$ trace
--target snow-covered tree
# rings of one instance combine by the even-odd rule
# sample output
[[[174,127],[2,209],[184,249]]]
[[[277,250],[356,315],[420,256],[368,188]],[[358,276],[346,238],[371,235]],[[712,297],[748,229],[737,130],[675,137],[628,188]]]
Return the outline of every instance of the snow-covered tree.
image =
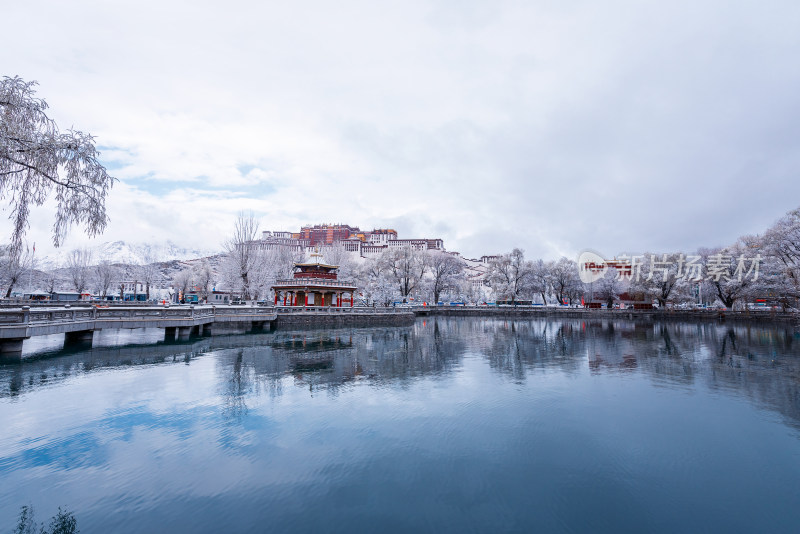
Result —
[[[470,280],[466,280],[465,295],[468,303],[478,304],[487,302],[487,292],[482,285],[473,284]]]
[[[94,268],[93,277],[95,292],[104,299],[106,298],[115,281],[118,277],[119,270],[107,260],[103,260]]]
[[[378,263],[385,276],[395,284],[401,297],[406,298],[412,294],[420,285],[426,272],[425,254],[408,246],[389,249],[380,255]]]
[[[530,288],[532,293],[540,295],[542,299],[542,304],[547,305],[547,298],[546,296],[549,291],[550,285],[550,269],[548,264],[541,259],[532,262],[532,266],[530,280]]]
[[[116,286],[119,292],[119,300],[125,300],[125,283],[136,276],[138,267],[137,265],[124,263],[118,266],[116,273],[117,275]],[[134,292],[136,292],[136,287],[134,287]]]
[[[771,287],[769,291],[782,300],[784,306],[790,303],[795,304],[800,297],[800,208],[791,211],[769,228],[761,239],[759,244],[765,258],[764,272],[765,278],[761,284],[765,284],[769,279]]]
[[[335,244],[323,249],[324,260],[329,264],[339,266],[338,271],[339,279],[346,280],[352,279],[357,268],[357,264],[353,257],[353,253],[349,252],[340,244]]]
[[[443,292],[457,293],[461,293],[466,280],[464,273],[464,261],[452,254],[442,251],[435,250],[426,252],[426,257],[428,276],[428,285],[433,298],[433,303],[438,303]]]
[[[90,279],[92,272],[91,268],[92,252],[88,249],[74,249],[67,258],[67,270],[74,289],[78,293],[82,293],[88,288]]]
[[[754,283],[753,275],[748,276],[746,272],[741,272],[743,266],[747,268],[743,259],[749,257],[750,251],[741,240],[732,246],[724,248],[701,251],[705,277],[704,281],[705,293],[714,295],[725,306],[730,309],[751,295],[751,290]]]
[[[509,300],[513,302],[527,296],[530,292],[532,279],[533,263],[525,260],[523,250],[516,248],[510,253],[504,254],[489,263],[487,278],[497,300]]]
[[[22,276],[33,268],[34,257],[32,251],[26,247],[22,250],[18,252],[14,251],[12,244],[0,247],[0,276],[5,284],[7,284],[6,298],[10,297],[14,286],[18,283]]]
[[[251,296],[256,299],[265,299],[275,297],[270,292],[273,285],[279,280],[284,280],[292,277],[295,263],[301,262],[303,258],[302,254],[288,247],[277,247],[269,249],[254,247],[252,254],[252,265],[249,278],[251,290]],[[236,277],[229,273],[225,279],[233,279],[236,284]],[[239,264],[235,263],[227,266],[229,270]]]
[[[146,299],[150,301],[151,288],[159,276],[160,275],[159,266],[159,252],[154,247],[148,246],[143,250],[141,258],[142,263],[138,270],[139,276],[136,278],[141,278],[142,283],[145,285]]]
[[[623,291],[622,283],[618,275],[618,270],[611,268],[606,271],[603,277],[593,282],[593,297],[606,303],[607,308],[611,309],[613,305],[619,298]]]
[[[237,217],[232,235],[224,244],[227,254],[224,265],[227,275],[236,275],[235,286],[230,287],[241,292],[242,297],[247,300],[251,298],[251,294],[253,290],[251,276],[260,258],[259,248],[253,244],[257,237],[259,224],[253,213],[240,212]]]
[[[392,302],[393,298],[399,294],[395,281],[391,279],[390,274],[384,267],[379,259],[369,258],[359,267],[356,273],[357,283],[367,303],[378,304],[387,306]]]
[[[10,238],[12,254],[21,253],[31,206],[40,206],[53,195],[56,202],[55,222],[53,226],[53,242],[55,246],[61,245],[71,224],[83,224],[88,235],[93,236],[103,232],[108,222],[104,200],[115,181],[100,163],[92,135],[71,129],[63,133],[46,113],[47,102],[35,96],[36,82],[26,82],[18,77],[4,77],[0,82],[0,198],[7,200],[11,208],[12,232]]]
[[[584,290],[583,285],[579,277],[578,268],[576,261],[563,257],[556,262],[550,264],[550,285],[554,293],[559,304],[561,304],[567,301],[571,302],[580,297]]]
[[[668,302],[678,302],[688,300],[689,296],[690,283],[686,277],[686,256],[682,254],[665,254],[657,255],[648,253],[643,255],[643,263],[642,272],[632,278],[628,292],[632,294],[641,294],[649,301],[656,300],[661,308],[666,307]]]
[[[60,281],[60,280],[55,270],[51,270],[53,271],[45,272],[44,275],[43,282],[45,291],[49,294],[54,293]]]
[[[172,282],[177,295],[178,294],[184,296],[193,283],[193,278],[194,274],[192,268],[186,267],[174,275]]]
[[[207,301],[214,278],[214,274],[207,259],[203,259],[193,270],[192,276],[194,281],[194,285],[199,288],[200,294],[200,298]]]

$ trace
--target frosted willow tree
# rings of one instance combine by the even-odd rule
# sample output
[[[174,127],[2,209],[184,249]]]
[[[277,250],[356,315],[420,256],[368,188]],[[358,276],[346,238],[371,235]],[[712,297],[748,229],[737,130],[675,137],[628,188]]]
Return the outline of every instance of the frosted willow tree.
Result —
[[[108,220],[104,201],[115,181],[99,161],[92,135],[71,129],[63,133],[46,113],[48,106],[44,100],[35,97],[36,82],[26,82],[18,77],[4,77],[0,82],[0,198],[11,206],[12,233],[10,239],[11,252],[16,255],[22,251],[24,236],[28,226],[31,206],[42,206],[52,195],[57,203],[52,233],[54,245],[60,247],[71,224],[83,224],[88,236],[95,236],[105,230]]]

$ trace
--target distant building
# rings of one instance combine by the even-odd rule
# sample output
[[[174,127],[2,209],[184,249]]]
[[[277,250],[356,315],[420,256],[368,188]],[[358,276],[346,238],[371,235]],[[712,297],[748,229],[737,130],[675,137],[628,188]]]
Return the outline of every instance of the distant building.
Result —
[[[123,281],[118,281],[109,288],[106,299],[109,300],[119,300],[120,294],[120,290],[122,290],[122,300],[127,301],[145,301],[147,298],[146,286],[143,282],[132,280],[121,280]]]
[[[342,224],[321,224],[312,226],[311,225],[302,227],[300,232],[301,238],[309,240],[310,246],[331,245],[336,242],[347,240],[352,235],[360,233],[360,229]]]
[[[408,246],[415,250],[444,250],[443,239],[399,239],[397,231],[393,229],[374,229],[370,231],[363,231],[357,227],[353,227],[345,224],[320,224],[303,226],[300,231],[296,233],[285,231],[263,231],[261,239],[251,242],[249,246],[254,246],[264,250],[273,250],[279,248],[287,249],[293,252],[305,253],[310,249],[317,247],[323,252],[333,247],[342,247],[345,251],[356,254],[362,257],[370,257],[378,255],[389,249],[400,248]]]
[[[50,300],[53,301],[65,302],[76,301],[81,300],[81,294],[76,292],[69,292],[55,291],[50,294]]]
[[[231,301],[232,297],[230,292],[214,290],[209,293],[207,300],[207,304],[227,304]]]

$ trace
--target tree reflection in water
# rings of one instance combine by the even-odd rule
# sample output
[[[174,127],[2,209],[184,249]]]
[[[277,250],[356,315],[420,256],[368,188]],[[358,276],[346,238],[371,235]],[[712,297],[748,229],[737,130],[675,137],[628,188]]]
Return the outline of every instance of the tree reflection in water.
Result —
[[[215,357],[226,420],[239,420],[247,416],[247,398],[253,396],[280,397],[291,385],[308,389],[311,394],[337,395],[341,389],[363,383],[378,388],[388,385],[401,388],[422,377],[445,380],[462,368],[465,358],[479,358],[500,376],[522,383],[533,374],[555,370],[569,375],[583,373],[641,373],[653,380],[688,385],[701,382],[712,388],[735,389],[760,405],[777,411],[800,427],[800,357],[798,353],[798,333],[790,327],[774,327],[674,322],[505,320],[493,318],[422,318],[410,327],[311,329],[204,338],[187,345],[156,345],[100,348],[69,353],[61,351],[48,357],[0,366],[0,397],[13,397],[76,375],[102,370],[149,365],[189,364],[197,358]]]

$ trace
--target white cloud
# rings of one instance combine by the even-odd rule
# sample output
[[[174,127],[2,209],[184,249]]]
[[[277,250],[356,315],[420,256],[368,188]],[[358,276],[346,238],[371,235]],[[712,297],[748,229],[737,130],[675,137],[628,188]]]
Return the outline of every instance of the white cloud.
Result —
[[[112,222],[102,239],[161,238],[203,244],[222,240],[239,209],[254,209],[266,228],[293,229],[304,223],[340,221],[364,227],[397,224],[403,233],[444,237],[447,246],[473,256],[522,247],[531,255],[556,256],[589,246],[609,251],[686,248],[727,242],[742,233],[758,231],[798,203],[800,186],[796,179],[799,106],[793,93],[800,79],[796,64],[800,43],[796,29],[800,8],[796,3],[664,2],[551,3],[547,2],[363,2],[249,3],[171,2],[139,2],[134,7],[105,2],[30,2],[8,6],[4,39],[17,45],[0,49],[4,74],[38,80],[58,123],[94,133],[114,174],[122,180],[108,199]],[[38,211],[30,234],[40,241],[51,221]],[[76,230],[70,242],[84,239]]]

